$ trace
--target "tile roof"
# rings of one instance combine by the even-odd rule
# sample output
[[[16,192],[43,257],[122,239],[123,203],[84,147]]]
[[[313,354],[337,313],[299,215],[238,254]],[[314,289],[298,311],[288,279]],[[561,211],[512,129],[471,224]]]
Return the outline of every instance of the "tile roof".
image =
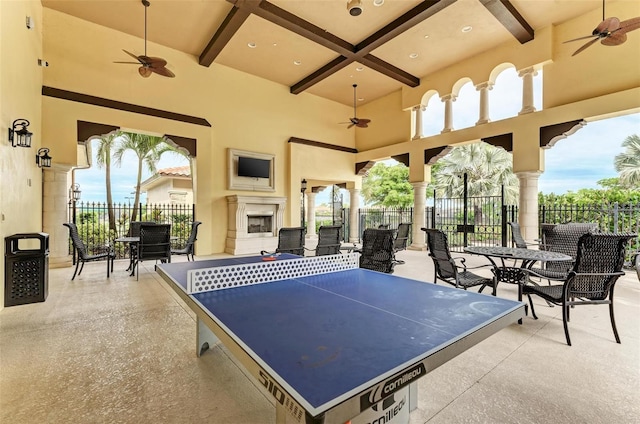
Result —
[[[190,166],[181,166],[179,167],[174,167],[159,169],[157,171],[158,176],[173,176],[190,177]]]

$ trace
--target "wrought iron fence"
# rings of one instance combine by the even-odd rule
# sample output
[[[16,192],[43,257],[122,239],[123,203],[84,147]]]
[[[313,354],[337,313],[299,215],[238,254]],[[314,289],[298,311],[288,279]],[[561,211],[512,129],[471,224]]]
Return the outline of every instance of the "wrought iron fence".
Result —
[[[125,258],[127,245],[120,243],[112,243],[116,238],[128,235],[131,221],[152,221],[158,223],[171,223],[171,234],[174,238],[171,243],[176,247],[183,247],[190,234],[191,224],[195,218],[195,205],[189,204],[178,204],[174,205],[160,204],[139,204],[136,216],[132,220],[133,204],[112,204],[114,221],[112,226],[109,221],[109,211],[107,203],[93,202],[78,202],[69,206],[69,221],[76,223],[80,236],[86,245],[89,255],[102,251],[106,244],[113,244],[117,258]],[[70,254],[72,250],[71,243],[69,247]]]

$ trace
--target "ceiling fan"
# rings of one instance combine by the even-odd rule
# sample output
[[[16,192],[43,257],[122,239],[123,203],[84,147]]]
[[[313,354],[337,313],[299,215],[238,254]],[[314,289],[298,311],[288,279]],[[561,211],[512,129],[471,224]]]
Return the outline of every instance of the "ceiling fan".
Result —
[[[626,33],[636,29],[640,28],[640,17],[632,18],[621,22],[617,17],[605,18],[605,0],[603,0],[603,21],[593,30],[591,35],[585,36],[563,42],[565,43],[592,38],[593,39],[589,41],[573,53],[572,56],[574,56],[581,52],[599,40],[601,40],[601,44],[608,46],[615,46],[624,43],[627,39]]]
[[[166,68],[167,63],[164,59],[156,57],[151,57],[147,56],[147,9],[150,5],[149,0],[143,0],[141,1],[145,8],[145,55],[137,56],[123,49],[124,52],[136,60],[138,62],[124,62],[118,61],[113,63],[126,64],[132,64],[141,65],[138,69],[139,74],[144,78],[148,78],[153,73],[172,78],[176,76],[173,72]]]
[[[349,119],[349,122],[343,122],[343,124],[349,124],[347,128],[349,129],[354,126],[361,128],[367,128],[369,123],[372,121],[369,119],[361,118],[357,118],[356,109],[356,92],[357,84],[353,84],[354,92],[354,117]]]

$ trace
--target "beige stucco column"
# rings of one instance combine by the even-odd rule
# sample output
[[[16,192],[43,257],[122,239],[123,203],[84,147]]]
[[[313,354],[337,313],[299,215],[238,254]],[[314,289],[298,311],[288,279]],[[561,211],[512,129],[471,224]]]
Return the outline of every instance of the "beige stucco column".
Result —
[[[350,199],[349,236],[349,242],[355,243],[359,241],[359,209],[360,189],[356,188],[349,188]]]
[[[316,228],[315,211],[315,202],[317,193],[311,191],[306,194],[306,216],[307,227],[306,238],[312,239],[317,238]]]
[[[43,168],[43,187],[42,220],[43,232],[49,234],[49,267],[54,268],[67,267],[72,265],[72,258],[69,254],[68,248],[69,234],[67,227],[63,226],[63,223],[68,221],[68,204],[69,206],[68,190],[70,185],[69,172],[72,166],[64,165],[54,164],[49,168]]]
[[[441,97],[441,101],[444,102],[444,127],[441,133],[445,133],[453,131],[453,118],[452,103],[456,100],[456,96],[453,94],[449,94]]]
[[[488,93],[493,87],[493,83],[489,82],[485,82],[475,86],[476,90],[479,91],[480,96],[479,113],[479,119],[476,123],[476,125],[484,124],[490,122],[489,111],[489,97]]]
[[[426,107],[422,105],[412,107],[415,115],[415,133],[412,139],[416,140],[424,137],[423,131],[422,120],[422,113],[425,111]]]
[[[533,77],[537,75],[536,71],[533,67],[529,67],[519,71],[518,76],[522,78],[523,87],[522,98],[522,108],[518,115],[535,112],[534,101]]]
[[[541,172],[517,172],[516,174],[519,180],[519,214],[518,221],[520,225],[523,236],[526,241],[531,242],[538,238],[538,180]]]
[[[408,249],[411,250],[426,250],[425,239],[425,233],[420,229],[425,226],[426,190],[427,182],[422,181],[420,182],[415,182],[411,183],[414,190],[414,209],[412,227],[412,242]]]

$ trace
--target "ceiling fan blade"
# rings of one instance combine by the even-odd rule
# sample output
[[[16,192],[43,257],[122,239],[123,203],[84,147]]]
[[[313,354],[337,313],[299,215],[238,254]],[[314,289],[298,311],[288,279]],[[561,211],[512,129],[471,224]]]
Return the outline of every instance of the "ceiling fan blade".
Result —
[[[612,17],[604,20],[595,28],[592,35],[596,35],[617,30],[620,26],[620,20],[616,17]]]
[[[115,61],[112,63],[123,64],[134,64],[139,66],[140,65],[142,64],[139,62],[129,62],[119,61]]]
[[[348,128],[346,129],[349,129],[353,127],[353,126],[357,124],[352,123],[346,127]]]
[[[622,44],[627,40],[627,36],[625,32],[624,32],[619,31],[612,33],[607,37],[606,37],[601,40],[601,44],[608,46],[614,46]]]
[[[158,67],[152,66],[148,69],[150,69],[150,71],[154,72],[162,76],[173,78],[176,75],[168,69],[164,67]]]
[[[163,67],[167,65],[167,61],[161,58],[157,57],[155,57],[141,56],[140,58],[147,64],[151,66],[158,67]]]
[[[147,78],[152,74],[152,70],[149,68],[144,66],[140,66],[138,70],[140,75],[145,78]]]
[[[577,41],[591,38],[598,37],[598,35],[587,35],[589,36],[585,36],[565,41],[562,43],[567,43]]]
[[[594,39],[585,44],[573,53],[572,56],[574,56],[583,51],[590,46],[597,42],[599,38],[594,38]]]
[[[144,62],[137,56],[123,49],[123,51],[133,58],[139,63],[144,65]]]
[[[621,22],[620,25],[619,32],[629,33],[627,32],[629,32],[640,28],[640,17],[636,17],[636,18],[629,19]]]
[[[358,124],[355,125],[358,127],[363,128],[367,128],[369,123],[372,121],[370,119],[366,119],[360,118]]]

